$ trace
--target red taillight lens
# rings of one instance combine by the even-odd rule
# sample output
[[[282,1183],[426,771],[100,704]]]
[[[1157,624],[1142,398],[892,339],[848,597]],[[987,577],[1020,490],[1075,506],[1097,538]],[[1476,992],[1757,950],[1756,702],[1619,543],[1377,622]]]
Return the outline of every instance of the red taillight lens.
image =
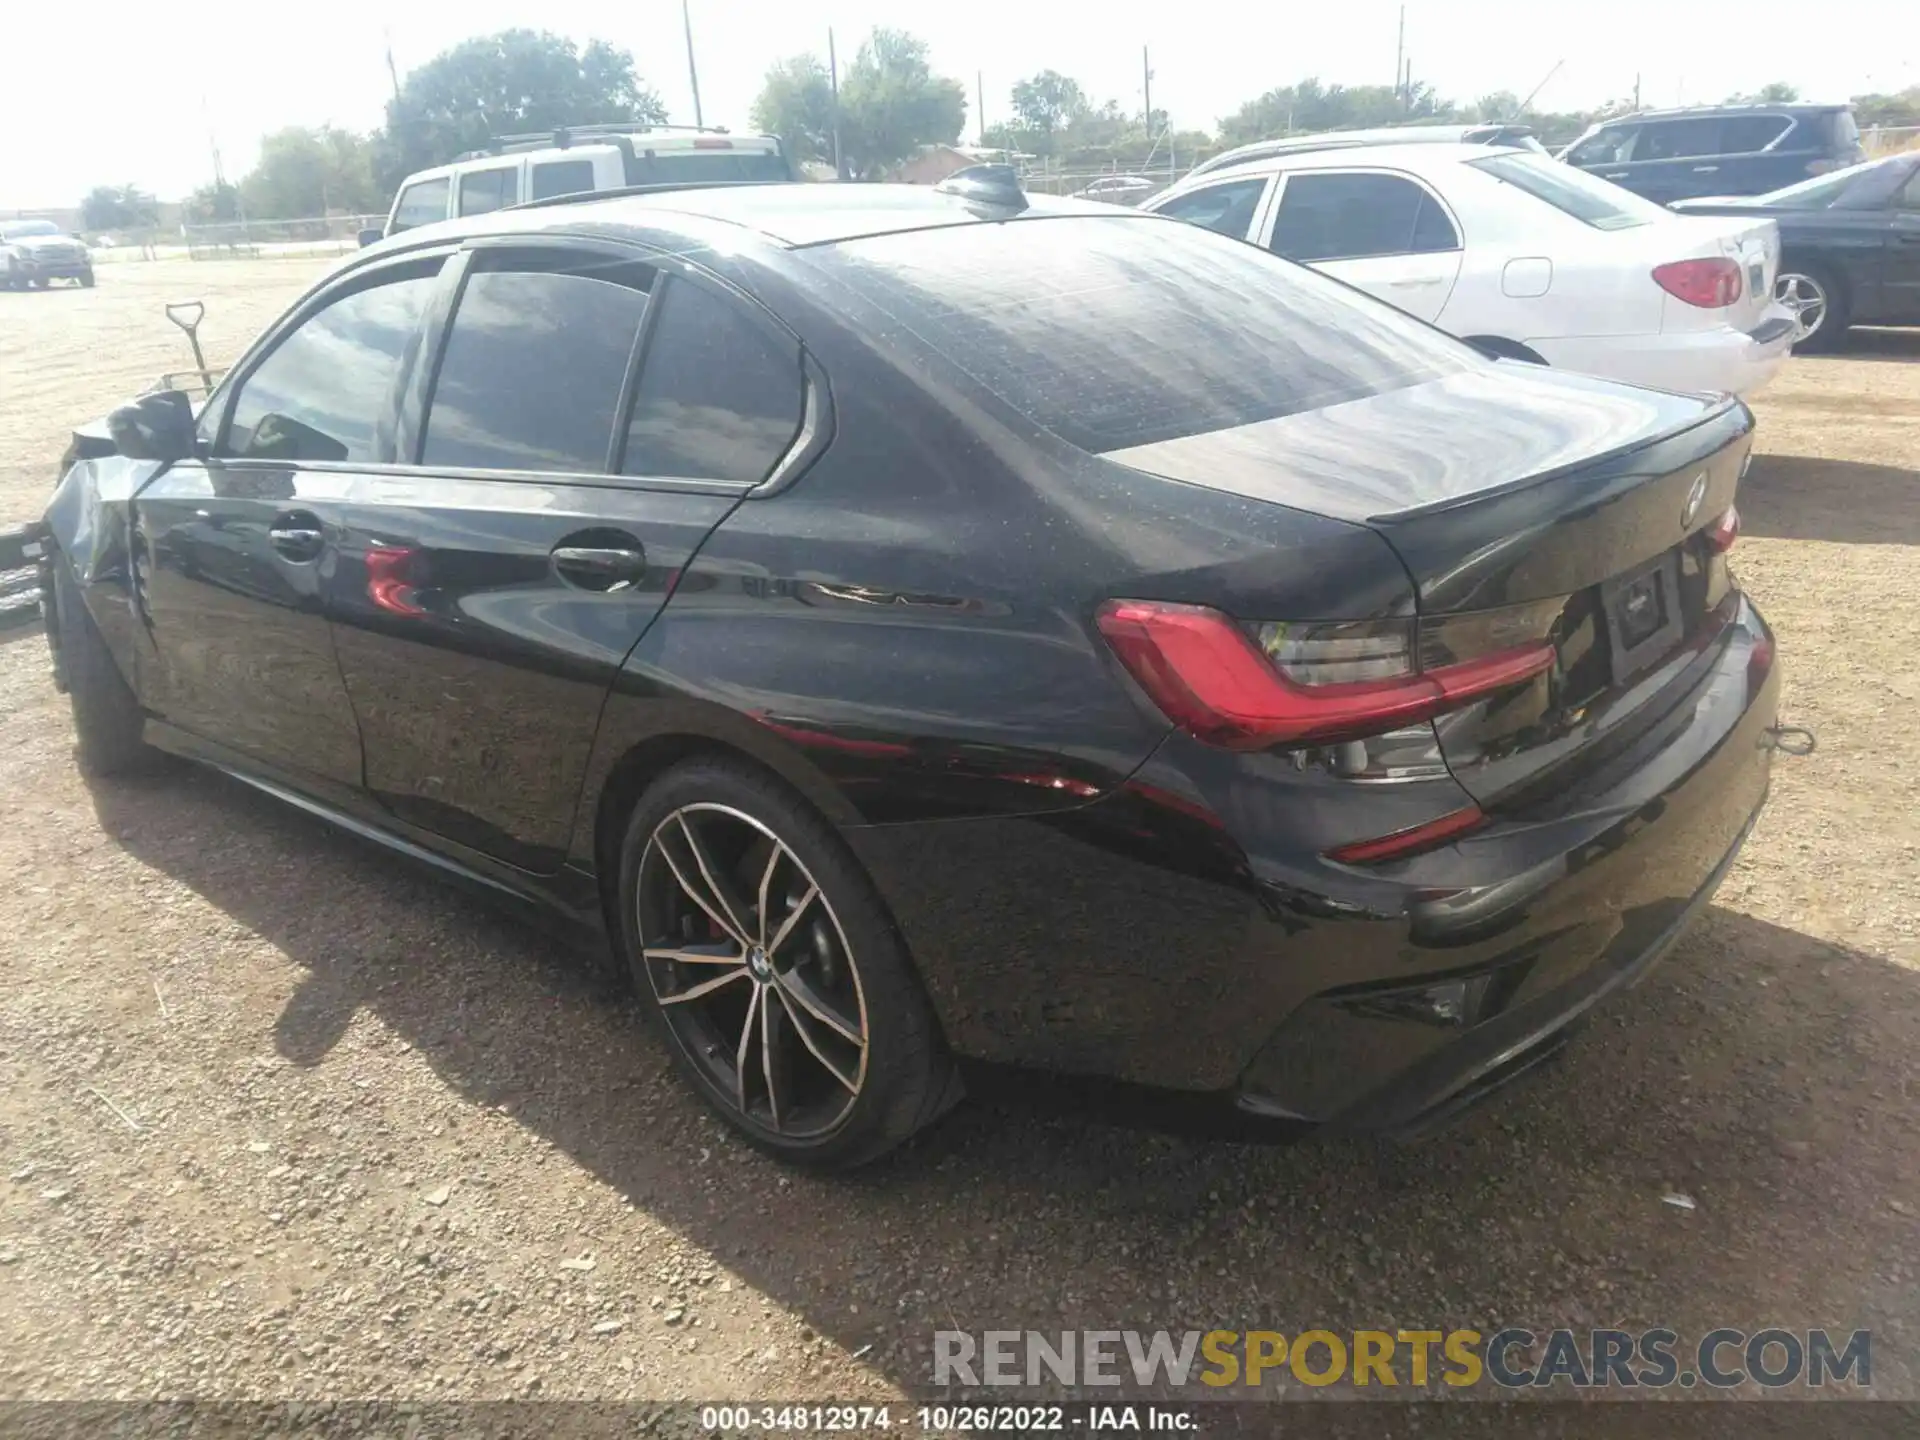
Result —
[[[1724,256],[1677,261],[1655,267],[1652,274],[1657,283],[1669,293],[1686,303],[1702,308],[1720,308],[1738,302],[1743,292],[1741,267],[1735,260]]]
[[[1736,507],[1730,506],[1705,532],[1708,543],[1714,551],[1724,554],[1733,547],[1740,533],[1740,517]]]
[[[1391,666],[1404,672],[1376,678],[1304,684],[1279,667],[1286,659],[1270,660],[1231,618],[1208,607],[1163,602],[1119,600],[1107,602],[1098,613],[1097,626],[1126,668],[1167,717],[1196,738],[1225,748],[1251,750],[1280,745],[1320,744],[1384,733],[1430,718],[1479,697],[1528,680],[1553,665],[1555,650],[1544,641],[1416,672],[1409,643],[1395,655],[1392,641],[1407,634],[1402,625],[1310,627],[1312,655],[1290,665],[1310,665],[1317,673],[1374,673]]]

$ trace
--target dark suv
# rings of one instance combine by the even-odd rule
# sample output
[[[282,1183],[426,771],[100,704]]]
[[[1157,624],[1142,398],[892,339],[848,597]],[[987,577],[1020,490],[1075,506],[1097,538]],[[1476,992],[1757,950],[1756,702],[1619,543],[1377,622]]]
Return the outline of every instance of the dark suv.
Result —
[[[1784,104],[1711,107],[1644,112],[1601,122],[1575,141],[1560,158],[1662,204],[1696,197],[1759,194],[1866,159],[1850,106]]]

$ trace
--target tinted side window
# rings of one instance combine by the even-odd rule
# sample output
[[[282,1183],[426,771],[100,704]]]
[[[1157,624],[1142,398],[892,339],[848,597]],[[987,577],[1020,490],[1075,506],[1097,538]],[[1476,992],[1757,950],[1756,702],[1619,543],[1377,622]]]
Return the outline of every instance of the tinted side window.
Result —
[[[233,457],[290,461],[368,462],[382,458],[377,430],[393,396],[409,345],[415,340],[435,283],[434,273],[421,273],[350,294],[317,313],[286,337],[242,383],[237,394],[223,453]]]
[[[1624,163],[1632,156],[1633,144],[1640,127],[1633,125],[1610,126],[1581,140],[1568,151],[1567,158],[1570,163],[1583,166]]]
[[[1203,226],[1219,233],[1242,239],[1249,238],[1256,211],[1267,184],[1264,178],[1237,181],[1209,187],[1176,198],[1159,207],[1157,213]]]
[[[1746,154],[1760,151],[1784,134],[1793,123],[1788,117],[1775,115],[1726,116],[1719,123],[1719,154]],[[1810,132],[1799,138],[1802,144],[1818,144],[1816,137]]]
[[[593,162],[584,159],[534,164],[531,169],[530,198],[536,200],[568,194],[587,192],[594,189]]]
[[[490,212],[518,202],[518,168],[508,167],[472,171],[461,176],[459,187],[459,214],[465,216]]]
[[[1920,168],[1916,170],[1894,198],[1894,207],[1899,209],[1920,211]]]
[[[446,176],[408,186],[401,194],[391,226],[392,233],[446,219],[450,185]]]
[[[1402,177],[1378,174],[1327,174],[1304,172],[1290,176],[1282,193],[1270,248],[1286,257],[1300,262],[1410,253],[1415,249],[1415,231],[1428,196],[1420,186]]]
[[[1635,162],[1717,155],[1722,153],[1720,140],[1722,121],[1718,118],[1696,118],[1650,122],[1645,125],[1633,153]]]
[[[798,346],[776,339],[733,304],[691,283],[676,280],[667,286],[650,341],[627,436],[622,471],[627,474],[757,483],[765,478],[798,433],[804,400]]]
[[[472,274],[466,282],[449,333],[426,421],[422,462],[432,466],[533,471],[604,473],[627,368],[647,300],[644,290],[589,274],[498,271]]]

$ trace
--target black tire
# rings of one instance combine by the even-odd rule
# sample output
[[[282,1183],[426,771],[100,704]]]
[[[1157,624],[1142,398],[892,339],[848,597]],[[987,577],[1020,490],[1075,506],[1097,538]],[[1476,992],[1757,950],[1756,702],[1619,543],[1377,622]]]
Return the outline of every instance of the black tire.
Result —
[[[959,1087],[933,1012],[891,919],[860,864],[829,824],[779,780],[745,762],[707,756],[672,767],[647,787],[629,820],[620,854],[620,943],[639,1001],[657,1024],[681,1072],[714,1110],[754,1146],[784,1161],[817,1169],[845,1169],[871,1161],[905,1141],[957,1102]],[[723,926],[676,877],[689,860],[718,872],[748,928],[764,940],[778,929],[756,969],[719,956],[746,948],[723,933]],[[805,991],[864,1028],[864,1043],[854,1051],[817,1020],[819,1008],[799,1009],[796,977]],[[655,928],[676,902],[681,910],[678,932],[649,934],[656,958],[643,955],[642,910]],[[717,992],[685,1007],[663,999],[724,970]],[[712,950],[717,957],[692,966],[657,958],[668,945]],[[782,864],[780,885],[758,884],[770,915],[760,920],[753,876],[772,874]],[[699,851],[682,848],[679,816],[689,818],[702,834]],[[802,1099],[810,1088],[820,1097],[812,1115],[826,1117],[810,1130]],[[835,971],[802,968],[818,964],[838,968],[839,999],[830,993]],[[758,1033],[751,1030],[762,998],[769,1008]],[[777,1073],[789,1107],[784,1117],[775,1096]],[[723,1012],[728,1005],[745,1012],[736,1028]],[[790,895],[805,884],[815,887],[795,906]],[[836,1073],[836,1065],[856,1073],[853,1087]],[[761,1066],[757,1083],[752,1073],[756,1047]],[[732,838],[745,838],[746,846],[729,851]]]
[[[90,270],[79,276],[79,282],[82,288],[94,288],[96,282],[94,273]]]
[[[1776,296],[1782,296],[1790,283],[1797,279],[1812,287],[1822,299],[1823,307],[1817,325],[1793,344],[1794,353],[1811,354],[1830,352],[1844,344],[1850,322],[1850,298],[1843,280],[1829,268],[1819,263],[1783,259],[1776,277]]]
[[[64,557],[54,557],[53,623],[74,721],[80,769],[89,775],[102,776],[130,773],[152,768],[159,754],[142,741],[143,712],[85,606],[80,590]]]

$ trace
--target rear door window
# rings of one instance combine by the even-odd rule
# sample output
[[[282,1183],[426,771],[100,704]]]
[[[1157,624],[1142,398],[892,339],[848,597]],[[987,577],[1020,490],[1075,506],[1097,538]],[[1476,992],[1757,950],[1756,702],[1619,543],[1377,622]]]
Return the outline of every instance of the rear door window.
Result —
[[[380,424],[393,404],[402,368],[419,333],[442,261],[437,261],[347,295],[309,317],[283,339],[241,383],[235,397],[222,454],[232,458],[300,462],[370,462],[385,459]]]
[[[576,269],[487,269],[468,276],[452,321],[425,423],[422,463],[435,468],[605,474],[622,393],[646,304],[650,272],[632,265],[610,266],[584,259]]]
[[[487,213],[518,203],[519,175],[517,166],[470,171],[460,177],[459,190],[459,215],[466,216]]]
[[[1720,155],[1722,120],[1715,116],[1682,119],[1650,121],[1644,124],[1632,157],[1636,161],[1651,161]]]
[[[765,479],[793,442],[801,422],[804,392],[798,344],[776,336],[744,311],[744,302],[731,301],[677,277],[665,283],[646,353],[625,442],[621,471],[627,475],[714,480],[753,484]]]
[[[1298,172],[1286,178],[1269,247],[1293,261],[1306,262],[1404,254],[1459,248],[1451,223],[1422,186],[1403,176],[1372,173]]]
[[[536,163],[531,167],[530,198],[536,200],[591,191],[595,188],[594,166],[590,159]]]
[[[1214,185],[1179,196],[1157,207],[1154,213],[1186,221],[1234,238],[1249,239],[1259,205],[1269,183],[1264,177]]]
[[[450,185],[450,178],[443,176],[410,185],[401,192],[390,229],[393,233],[446,219]]]
[[[1789,117],[1777,115],[1745,115],[1723,117],[1719,122],[1719,153],[1731,155],[1757,153],[1787,133],[1794,123]],[[1809,135],[1803,139],[1810,142],[1813,137]]]
[[[1481,364],[1467,346],[1343,285],[1202,228],[1120,213],[1112,217],[1060,217],[945,227],[850,240],[811,252],[900,326],[912,366],[954,365],[1021,415],[1083,450],[1098,453],[1243,425],[1412,386]]]

